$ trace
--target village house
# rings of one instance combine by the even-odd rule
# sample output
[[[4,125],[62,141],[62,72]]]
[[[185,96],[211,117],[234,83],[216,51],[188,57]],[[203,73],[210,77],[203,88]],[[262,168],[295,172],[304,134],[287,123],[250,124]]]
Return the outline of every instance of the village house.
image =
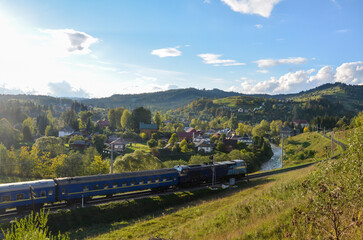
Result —
[[[195,147],[198,152],[200,152],[209,153],[213,151],[213,144],[212,144],[208,141],[203,139],[203,140],[199,141],[201,142],[196,143]]]
[[[72,134],[74,131],[74,129],[70,128],[72,127],[67,126],[65,127],[60,130],[59,129],[58,136],[61,137],[68,136]]]
[[[299,125],[303,128],[307,127],[308,125],[309,127],[309,123],[305,120],[297,119],[298,120],[293,120],[293,123],[294,127],[298,127]]]
[[[96,123],[96,125],[103,129],[104,129],[110,125],[110,122],[107,120],[98,120]]]
[[[152,134],[157,132],[158,128],[159,127],[155,124],[148,124],[141,122],[139,124],[140,133],[146,133],[146,134],[149,139],[152,135]]]

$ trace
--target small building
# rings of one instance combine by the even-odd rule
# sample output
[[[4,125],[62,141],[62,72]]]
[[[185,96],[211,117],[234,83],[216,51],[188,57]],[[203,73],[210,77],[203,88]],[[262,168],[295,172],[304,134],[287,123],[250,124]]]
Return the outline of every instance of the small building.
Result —
[[[247,145],[253,144],[253,139],[246,134],[243,135],[245,136],[243,136],[239,138],[238,137],[238,142],[242,142],[246,144]]]
[[[65,127],[60,130],[59,129],[58,135],[59,137],[70,136],[74,131],[74,129],[70,128],[72,127],[67,126]]]
[[[224,142],[226,149],[227,152],[231,152],[232,150],[236,149],[237,145],[237,140],[235,139],[226,139],[222,142]]]
[[[87,148],[87,146],[88,148],[90,144],[87,142],[83,140],[75,140],[73,143],[69,144],[69,149],[72,150],[82,150]]]
[[[180,141],[182,141],[184,139],[189,142],[191,142],[193,139],[195,133],[193,132],[178,132],[177,135]]]
[[[212,145],[209,141],[203,140],[199,142],[195,145],[195,146],[198,152],[200,152],[209,153],[213,151],[213,143]]]
[[[285,126],[281,128],[280,132],[280,136],[284,138],[285,137],[292,137],[293,135],[293,131],[290,127],[286,126]]]
[[[96,122],[96,126],[97,124],[100,128],[104,129],[110,125],[110,122],[107,120],[99,120]]]
[[[110,143],[109,147],[111,151],[113,146],[113,151],[120,153],[121,153],[125,151],[127,146],[127,142],[121,138],[117,138],[117,139]]]
[[[295,120],[293,120],[293,123],[294,127],[298,127],[299,125],[303,128],[307,127],[308,125],[309,127],[309,123],[305,120],[299,119]]]
[[[146,134],[149,139],[152,135],[152,134],[157,132],[158,128],[157,124],[146,124],[142,122],[140,122],[139,125],[140,133],[146,133]]]

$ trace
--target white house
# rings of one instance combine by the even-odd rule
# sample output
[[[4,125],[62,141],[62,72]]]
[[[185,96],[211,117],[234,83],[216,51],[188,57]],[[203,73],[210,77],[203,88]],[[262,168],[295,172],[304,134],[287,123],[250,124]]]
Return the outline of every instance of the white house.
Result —
[[[65,127],[60,130],[59,129],[59,133],[58,136],[61,137],[67,136],[71,135],[74,131],[74,129],[70,128],[72,127],[67,126]]]

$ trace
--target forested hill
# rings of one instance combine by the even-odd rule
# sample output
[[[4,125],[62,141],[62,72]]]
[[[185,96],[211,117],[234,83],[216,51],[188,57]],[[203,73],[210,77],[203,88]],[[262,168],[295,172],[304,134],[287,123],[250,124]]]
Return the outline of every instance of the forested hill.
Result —
[[[243,95],[235,92],[226,92],[218,89],[208,90],[200,90],[193,88],[188,88],[186,89],[177,89],[159,92],[138,94],[113,95],[113,96],[105,98],[101,98],[85,99],[81,100],[82,103],[87,104],[91,104],[95,106],[107,108],[124,107],[132,109],[138,107],[142,106],[152,110],[166,110],[178,108],[188,104],[194,100],[201,98],[205,98],[212,99]]]

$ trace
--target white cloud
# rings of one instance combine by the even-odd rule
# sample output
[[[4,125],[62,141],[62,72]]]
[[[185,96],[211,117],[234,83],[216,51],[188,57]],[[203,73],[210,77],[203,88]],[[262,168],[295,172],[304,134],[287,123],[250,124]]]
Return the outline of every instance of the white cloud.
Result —
[[[268,74],[270,72],[267,70],[257,70],[257,72],[264,74]]]
[[[336,30],[335,32],[341,34],[346,33],[351,31],[351,29],[338,29],[340,30]]]
[[[49,81],[48,86],[51,92],[50,91],[50,95],[58,97],[72,97],[83,98],[87,98],[89,97],[89,93],[88,93],[82,89],[76,89],[71,86],[67,81],[64,81],[60,82],[50,82]]]
[[[305,71],[289,72],[278,78],[272,77],[269,80],[258,82],[249,79],[243,78],[244,82],[242,82],[240,87],[232,87],[235,91],[237,88],[240,92],[253,94],[258,93],[278,94],[281,93],[294,93],[313,88],[327,83],[342,82],[348,84],[363,85],[363,62],[352,62],[350,63],[344,63],[340,66],[336,68],[336,72],[331,66],[323,66],[315,75],[311,75],[317,70],[313,69]]]
[[[241,63],[236,61],[237,60],[225,59],[221,59],[219,58],[223,55],[209,53],[205,54],[202,54],[196,55],[203,59],[203,62],[206,64],[212,64],[215,66],[238,66],[245,65],[245,63]]]
[[[154,55],[158,56],[162,58],[167,57],[174,57],[179,56],[183,53],[177,49],[179,47],[174,47],[176,48],[168,48],[158,49],[152,50],[151,54]]]
[[[259,68],[263,68],[270,67],[282,64],[294,64],[296,65],[301,64],[306,62],[307,60],[306,58],[298,57],[289,57],[291,58],[283,59],[261,59],[254,62],[257,63]]]
[[[269,18],[272,11],[275,5],[281,1],[279,0],[220,0],[229,6],[233,11],[245,14],[256,14],[266,18]]]
[[[257,24],[254,26],[258,29],[262,29],[263,27],[263,25],[261,24]]]
[[[51,37],[50,41],[53,49],[61,50],[69,54],[87,54],[91,52],[90,47],[94,43],[98,42],[98,39],[93,37],[89,34],[71,29],[48,29],[44,30],[39,30],[42,32],[50,35]]]
[[[340,66],[336,69],[335,80],[337,82],[341,82],[349,84],[354,84],[363,85],[363,62],[352,62],[350,63],[345,63]]]

